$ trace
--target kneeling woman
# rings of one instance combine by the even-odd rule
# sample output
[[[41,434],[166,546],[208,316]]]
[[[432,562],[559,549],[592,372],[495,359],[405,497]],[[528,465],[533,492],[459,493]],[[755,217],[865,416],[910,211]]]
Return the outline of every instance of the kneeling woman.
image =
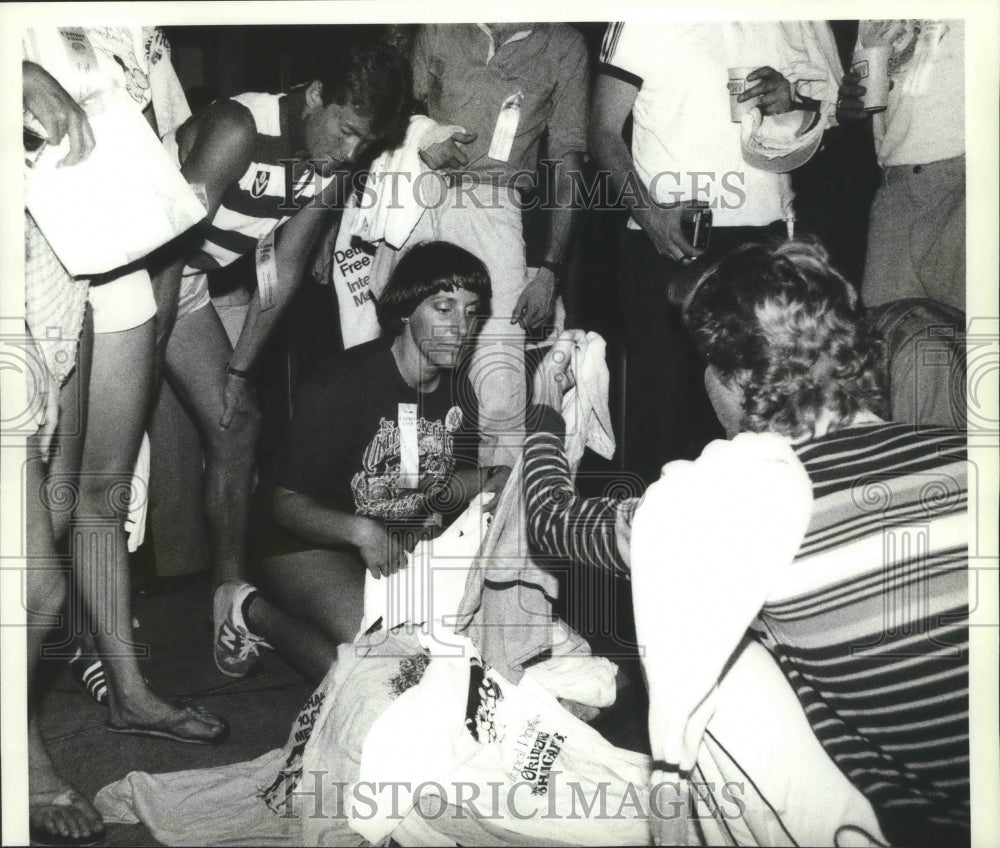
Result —
[[[268,506],[256,578],[259,588],[233,580],[216,591],[216,665],[229,676],[245,675],[261,647],[274,647],[312,681],[320,681],[335,659],[337,645],[353,640],[362,618],[365,568],[377,577],[395,572],[405,562],[406,538],[438,512],[453,518],[482,488],[487,475],[476,466],[478,447],[475,395],[458,364],[480,316],[489,312],[490,280],[482,261],[449,242],[430,242],[413,247],[398,264],[376,306],[384,337],[335,355],[320,365],[299,390],[289,434],[267,493]],[[493,474],[486,485],[496,490],[507,474]]]

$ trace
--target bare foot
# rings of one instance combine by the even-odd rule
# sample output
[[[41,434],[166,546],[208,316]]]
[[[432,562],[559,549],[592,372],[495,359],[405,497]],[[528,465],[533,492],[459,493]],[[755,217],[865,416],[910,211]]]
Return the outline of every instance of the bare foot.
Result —
[[[57,773],[45,750],[34,739],[29,742],[29,818],[30,836],[33,843],[45,845],[97,845],[104,837],[105,829],[101,816],[89,801]]]

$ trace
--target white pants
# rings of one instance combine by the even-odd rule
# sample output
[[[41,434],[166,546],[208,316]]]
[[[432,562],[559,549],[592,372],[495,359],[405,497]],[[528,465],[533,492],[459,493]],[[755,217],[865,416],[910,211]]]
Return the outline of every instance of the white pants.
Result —
[[[520,324],[511,324],[514,307],[526,284],[525,250],[520,210],[516,203],[515,190],[485,185],[450,189],[437,204],[428,207],[403,247],[398,252],[384,243],[379,245],[371,276],[374,293],[379,294],[401,255],[414,244],[429,240],[443,240],[464,248],[483,261],[490,275],[492,290],[492,313],[480,331],[469,375],[475,389],[479,407],[480,427],[484,440],[480,453],[480,465],[513,464],[523,447],[524,435],[524,413],[527,389],[523,350],[525,334]]]

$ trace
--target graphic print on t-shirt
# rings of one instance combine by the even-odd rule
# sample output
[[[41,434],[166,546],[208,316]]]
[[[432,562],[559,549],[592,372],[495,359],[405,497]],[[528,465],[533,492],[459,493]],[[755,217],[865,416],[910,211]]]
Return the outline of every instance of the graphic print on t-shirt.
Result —
[[[158,47],[162,52],[162,35],[158,45],[153,39],[147,39],[143,45],[146,52],[142,62],[137,55],[130,28],[122,26],[101,26],[89,28],[87,32],[94,47],[109,56],[121,69],[125,90],[138,103],[143,104],[148,103],[150,83],[147,72],[152,56],[151,51]],[[160,58],[158,53],[154,63]]]
[[[865,47],[888,44],[893,49],[889,62],[889,74],[895,85],[899,85],[905,77],[905,88],[899,93],[911,96],[921,94],[932,81],[933,67],[939,56],[942,40],[949,31],[949,23],[938,20],[875,20],[860,22],[860,44]]]
[[[381,417],[378,429],[363,454],[362,469],[353,476],[351,485],[358,514],[385,520],[413,517],[422,513],[429,487],[446,482],[454,469],[453,434],[462,426],[462,410],[457,405],[448,411],[444,421],[429,421],[420,416],[417,421],[417,429],[419,460],[419,486],[415,489],[400,486],[400,435],[397,421]]]

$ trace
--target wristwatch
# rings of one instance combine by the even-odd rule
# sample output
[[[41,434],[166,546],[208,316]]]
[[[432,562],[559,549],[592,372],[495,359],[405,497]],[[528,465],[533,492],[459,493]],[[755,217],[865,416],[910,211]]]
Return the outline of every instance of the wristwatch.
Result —
[[[565,277],[567,264],[565,261],[558,262],[551,260],[543,260],[540,267],[545,268],[553,272],[557,279],[561,280]]]

